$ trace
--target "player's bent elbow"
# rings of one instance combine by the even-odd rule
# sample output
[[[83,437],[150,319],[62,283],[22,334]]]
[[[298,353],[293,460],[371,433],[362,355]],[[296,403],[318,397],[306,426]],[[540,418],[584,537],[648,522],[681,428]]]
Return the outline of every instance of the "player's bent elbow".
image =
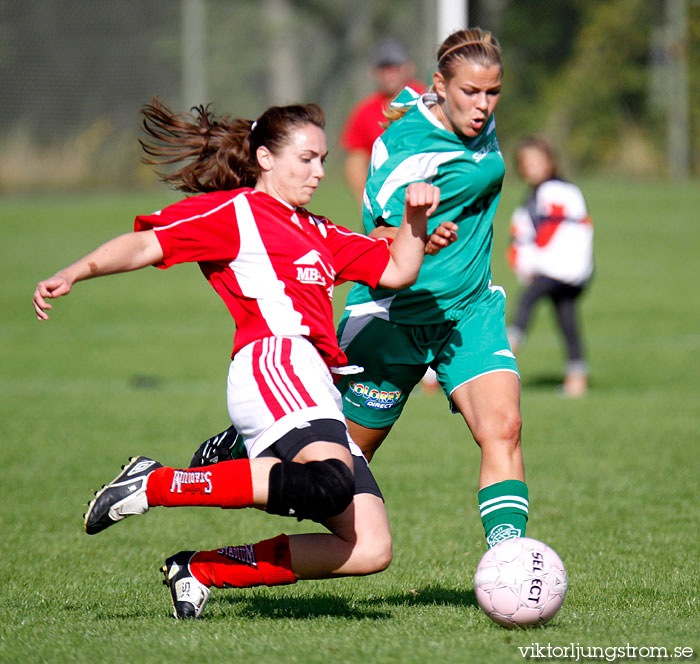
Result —
[[[387,283],[380,283],[380,286],[393,290],[402,290],[411,286],[415,283],[416,279],[406,280],[400,280],[392,280]]]
[[[384,288],[395,290],[400,290],[412,286],[416,281],[418,277],[418,270],[407,272],[405,270],[391,269],[388,267],[379,281],[378,285]]]

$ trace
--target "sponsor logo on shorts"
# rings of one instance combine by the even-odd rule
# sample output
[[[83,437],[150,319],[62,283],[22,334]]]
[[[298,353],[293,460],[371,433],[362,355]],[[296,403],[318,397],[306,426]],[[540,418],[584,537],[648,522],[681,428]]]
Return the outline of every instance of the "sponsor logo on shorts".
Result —
[[[515,527],[511,524],[501,524],[492,530],[487,537],[487,543],[490,548],[502,541],[522,536],[521,535],[521,530]]]
[[[170,490],[171,493],[196,492],[208,494],[212,493],[211,471],[199,471],[175,470]]]
[[[397,405],[402,395],[402,390],[388,391],[378,390],[362,383],[350,382],[349,386],[354,394],[364,399],[366,406],[371,408],[380,409],[389,409]]]

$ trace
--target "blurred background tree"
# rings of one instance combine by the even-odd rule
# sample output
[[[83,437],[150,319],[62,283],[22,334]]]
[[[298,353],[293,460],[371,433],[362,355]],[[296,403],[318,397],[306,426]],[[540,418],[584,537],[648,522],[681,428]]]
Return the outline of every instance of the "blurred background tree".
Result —
[[[426,82],[432,77],[437,38],[436,0],[125,0],[96,3],[91,0],[0,0],[0,192],[40,186],[59,188],[153,183],[151,171],[138,165],[138,109],[154,95],[181,109],[209,101],[217,112],[253,118],[268,104],[313,99],[327,110],[329,141],[334,145],[344,117],[354,102],[371,89],[370,54],[373,43],[389,35],[403,41]],[[468,23],[492,30],[502,42],[505,68],[504,91],[498,113],[499,137],[507,155],[523,134],[542,132],[560,146],[567,171],[631,177],[686,177],[700,174],[700,0],[468,0]]]

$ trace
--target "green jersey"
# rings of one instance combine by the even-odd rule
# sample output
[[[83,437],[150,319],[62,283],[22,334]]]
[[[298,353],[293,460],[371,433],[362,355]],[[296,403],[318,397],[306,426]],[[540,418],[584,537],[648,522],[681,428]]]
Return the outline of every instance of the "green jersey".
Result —
[[[493,235],[493,220],[500,195],[505,168],[495,131],[495,121],[492,117],[480,135],[470,140],[447,130],[426,106],[436,98],[428,94],[414,102],[404,116],[390,125],[374,145],[365,191],[363,219],[366,232],[381,224],[399,226],[404,213],[406,188],[411,182],[427,181],[441,189],[440,205],[427,222],[429,235],[442,221],[454,221],[459,227],[457,240],[434,256],[427,255],[414,286],[398,291],[355,284],[348,297],[347,308],[367,311],[396,323],[409,324],[429,324],[459,319],[467,307],[487,295],[491,277],[490,269]]]

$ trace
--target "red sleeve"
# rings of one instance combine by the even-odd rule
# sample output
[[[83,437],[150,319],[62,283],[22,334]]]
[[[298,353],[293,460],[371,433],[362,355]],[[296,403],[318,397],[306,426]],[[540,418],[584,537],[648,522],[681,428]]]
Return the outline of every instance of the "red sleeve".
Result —
[[[135,217],[135,231],[153,229],[164,253],[163,261],[157,267],[166,268],[176,264],[188,262],[229,262],[236,257],[240,245],[238,229],[232,197],[230,193],[222,197],[225,192],[216,192],[220,195],[193,196],[153,214]]]
[[[326,226],[327,233],[326,244],[333,254],[336,273],[335,283],[339,284],[345,281],[359,281],[375,289],[390,259],[389,242],[385,239],[378,239],[354,232],[328,222]]]

